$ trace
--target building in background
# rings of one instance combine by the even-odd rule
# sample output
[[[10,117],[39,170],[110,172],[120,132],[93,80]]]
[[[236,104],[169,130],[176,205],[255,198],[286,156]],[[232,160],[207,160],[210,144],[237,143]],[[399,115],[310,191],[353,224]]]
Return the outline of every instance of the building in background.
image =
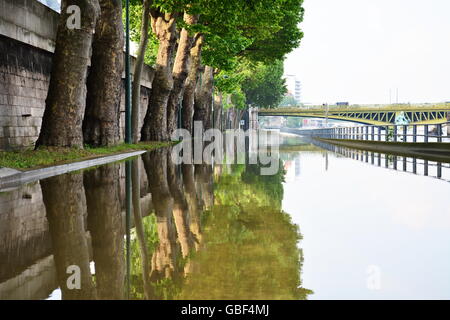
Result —
[[[298,79],[296,75],[291,75],[289,74],[284,76],[285,80],[286,80],[286,84],[288,91],[288,95],[293,96],[298,103],[301,103],[301,81],[299,80]]]

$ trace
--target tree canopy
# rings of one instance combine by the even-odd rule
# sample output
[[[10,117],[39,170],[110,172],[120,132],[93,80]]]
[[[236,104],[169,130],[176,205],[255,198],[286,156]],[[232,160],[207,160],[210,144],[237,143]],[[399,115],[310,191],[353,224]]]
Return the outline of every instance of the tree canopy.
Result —
[[[186,28],[192,33],[198,33],[204,35],[204,43],[202,51],[202,64],[211,66],[216,69],[215,80],[216,91],[230,96],[229,100],[234,107],[243,108],[250,104],[261,107],[268,108],[277,107],[285,93],[283,78],[283,63],[285,56],[299,45],[303,35],[298,25],[303,19],[302,0],[254,0],[250,1],[232,0],[227,1],[217,0],[195,0],[173,1],[159,0],[153,2],[153,8],[157,8],[165,12],[187,12],[200,16],[196,25],[188,26],[184,23],[181,14],[177,17],[177,29]],[[132,40],[137,42],[140,38],[140,34],[142,7],[142,1],[131,0],[131,20]],[[155,64],[158,42],[156,38],[152,33],[145,59],[147,64]],[[233,99],[237,104],[232,103]]]
[[[273,108],[279,105],[287,91],[283,74],[284,72],[283,61],[279,60],[275,60],[272,64],[268,64],[258,63],[250,69],[245,79],[242,84],[242,88],[246,96],[246,104],[265,108]]]

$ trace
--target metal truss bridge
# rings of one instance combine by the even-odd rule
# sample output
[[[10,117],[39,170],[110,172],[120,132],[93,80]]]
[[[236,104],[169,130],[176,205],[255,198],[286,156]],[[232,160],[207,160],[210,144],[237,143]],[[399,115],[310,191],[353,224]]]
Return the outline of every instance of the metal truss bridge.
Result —
[[[437,105],[400,105],[378,106],[341,106],[301,107],[284,108],[270,109],[259,109],[259,116],[284,116],[314,118],[325,118],[374,125],[379,125],[400,124],[395,120],[402,119],[409,124],[438,124],[446,122],[450,120],[450,103]]]

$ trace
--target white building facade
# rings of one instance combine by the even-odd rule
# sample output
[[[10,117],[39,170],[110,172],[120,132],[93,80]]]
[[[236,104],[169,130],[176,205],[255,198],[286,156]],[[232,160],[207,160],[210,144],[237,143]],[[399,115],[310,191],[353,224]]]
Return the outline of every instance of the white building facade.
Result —
[[[302,90],[301,82],[297,77],[296,75],[292,75],[288,74],[290,75],[285,75],[284,77],[286,81],[286,85],[288,90],[288,94],[292,96],[300,103],[301,101],[301,88]]]

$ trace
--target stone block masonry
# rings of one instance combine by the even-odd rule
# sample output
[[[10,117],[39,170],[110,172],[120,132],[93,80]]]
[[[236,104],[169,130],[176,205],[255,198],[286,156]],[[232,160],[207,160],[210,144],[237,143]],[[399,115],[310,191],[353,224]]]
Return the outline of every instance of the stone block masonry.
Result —
[[[12,149],[30,146],[35,142],[39,133],[43,115],[51,71],[52,57],[51,53],[0,35],[0,149]]]
[[[59,14],[46,6],[35,0],[0,0],[0,34],[30,45],[50,52],[54,51],[57,27],[59,18]]]
[[[59,14],[35,0],[0,0],[0,150],[23,149],[34,145],[39,135],[49,83]],[[145,66],[142,74],[141,101],[141,124],[145,115],[154,73],[152,68]],[[125,109],[124,88],[122,91],[120,124],[121,128],[121,139],[124,139]],[[132,71],[134,62],[132,57]]]

